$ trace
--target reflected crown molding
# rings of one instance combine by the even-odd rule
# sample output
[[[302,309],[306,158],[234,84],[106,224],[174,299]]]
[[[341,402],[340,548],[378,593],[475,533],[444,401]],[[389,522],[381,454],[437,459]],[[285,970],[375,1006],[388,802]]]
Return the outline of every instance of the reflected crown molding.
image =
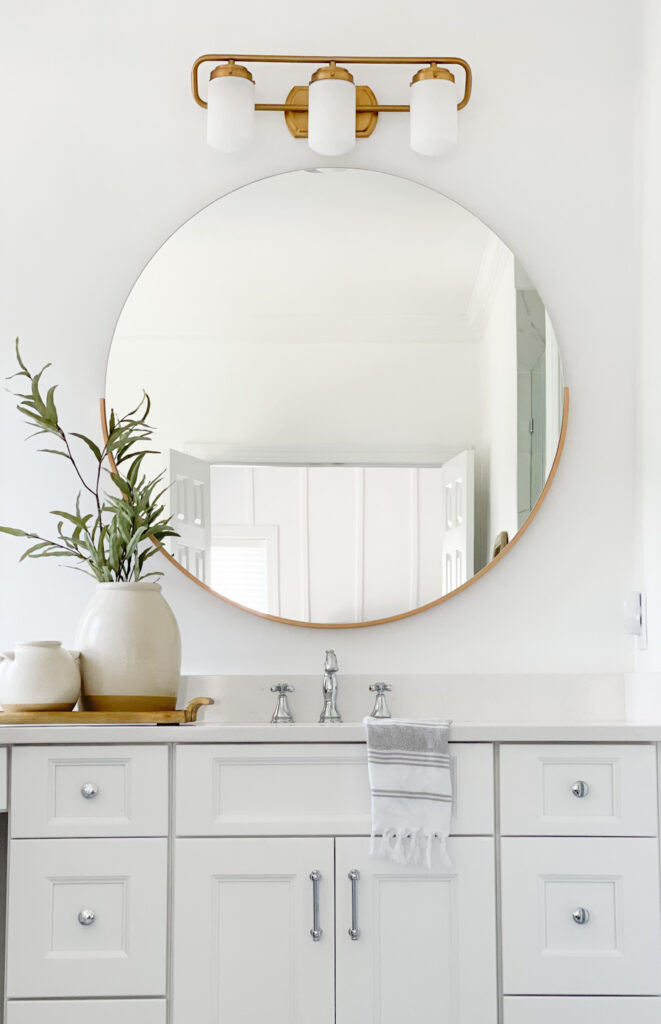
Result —
[[[198,442],[185,442],[182,447],[185,453],[216,465],[342,466],[415,467],[439,467],[461,452],[473,447],[469,444],[459,444],[452,446],[424,446],[414,447],[342,445],[286,446],[252,446]]]
[[[115,334],[114,344],[152,346],[156,348],[169,343],[180,344],[184,339],[216,346],[236,344],[331,344],[338,346],[349,344],[470,344],[479,341],[479,336],[470,320],[470,310],[443,315],[422,313],[405,315],[373,310],[362,314],[353,310],[348,314],[318,311],[310,314],[287,310],[285,314],[272,310],[253,312],[244,310],[235,316],[224,312],[222,329],[215,331],[197,331],[190,323],[174,330],[171,321],[163,331],[123,330]],[[274,329],[274,325],[281,321],[286,328],[286,342],[282,342],[282,333]]]

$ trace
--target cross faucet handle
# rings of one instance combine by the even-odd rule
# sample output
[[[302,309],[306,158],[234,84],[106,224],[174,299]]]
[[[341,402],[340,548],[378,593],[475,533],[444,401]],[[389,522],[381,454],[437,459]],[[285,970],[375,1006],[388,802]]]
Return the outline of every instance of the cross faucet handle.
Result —
[[[280,683],[270,686],[271,692],[278,694],[276,706],[271,719],[271,724],[292,724],[294,720],[287,698],[288,693],[294,692],[294,687],[286,683]]]
[[[391,685],[384,682],[377,682],[369,686],[370,691],[376,693],[376,697],[373,709],[370,718],[388,719],[392,717],[387,704],[386,693],[392,690]]]

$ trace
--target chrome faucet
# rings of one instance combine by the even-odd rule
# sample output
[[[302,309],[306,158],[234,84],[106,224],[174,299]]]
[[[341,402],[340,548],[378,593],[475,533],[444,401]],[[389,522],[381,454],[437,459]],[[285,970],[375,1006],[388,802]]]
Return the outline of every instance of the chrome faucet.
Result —
[[[337,690],[337,685],[336,674],[338,670],[338,664],[336,655],[333,650],[326,650],[325,655],[323,686],[324,705],[319,720],[320,723],[339,723],[343,720],[336,706]]]

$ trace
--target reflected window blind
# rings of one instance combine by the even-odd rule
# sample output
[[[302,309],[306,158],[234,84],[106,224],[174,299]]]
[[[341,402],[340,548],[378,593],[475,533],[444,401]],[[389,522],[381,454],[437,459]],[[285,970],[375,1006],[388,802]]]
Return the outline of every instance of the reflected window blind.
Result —
[[[268,565],[267,544],[265,538],[248,538],[228,537],[214,540],[211,549],[211,587],[230,599],[259,611],[268,612]]]

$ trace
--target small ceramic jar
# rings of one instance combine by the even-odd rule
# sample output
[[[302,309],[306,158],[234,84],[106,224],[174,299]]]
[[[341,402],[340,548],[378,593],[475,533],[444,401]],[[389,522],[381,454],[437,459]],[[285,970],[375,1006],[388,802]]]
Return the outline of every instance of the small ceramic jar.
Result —
[[[16,643],[13,652],[0,652],[0,704],[6,712],[22,712],[39,710],[50,711],[71,711],[80,697],[81,682],[78,661],[78,652],[70,652],[63,648],[60,641],[31,641]]]

